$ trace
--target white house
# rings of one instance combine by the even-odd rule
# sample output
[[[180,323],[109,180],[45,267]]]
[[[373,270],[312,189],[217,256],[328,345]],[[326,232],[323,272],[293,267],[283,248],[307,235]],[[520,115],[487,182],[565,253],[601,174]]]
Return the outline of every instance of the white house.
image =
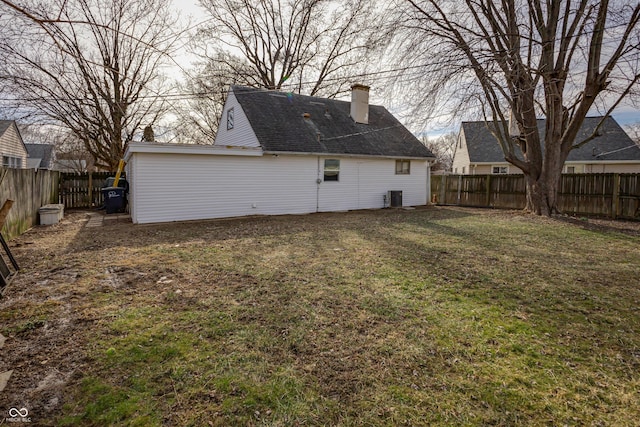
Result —
[[[605,118],[601,117],[587,117],[584,121],[576,140],[581,141],[592,135],[599,124],[598,136],[584,145],[571,151],[564,165],[563,173],[640,173],[640,149],[612,117]],[[476,121],[462,123],[456,146],[452,168],[453,174],[521,174],[521,170],[507,162],[497,140],[492,133],[493,122]],[[545,120],[539,119],[537,122],[539,137],[544,140]],[[516,152],[521,157],[522,153]]]
[[[2,166],[5,167],[22,169],[27,167],[27,161],[28,153],[15,121],[11,120],[0,120],[0,153],[2,156]]]
[[[354,84],[351,102],[298,95],[253,88],[235,86],[231,88],[225,105],[220,127],[213,145],[131,143],[125,155],[130,191],[130,212],[134,223],[143,223],[258,215],[295,214],[385,207],[391,190],[396,197],[402,191],[401,206],[425,205],[429,199],[429,161],[434,158],[431,152],[383,107],[368,105],[369,87]]]

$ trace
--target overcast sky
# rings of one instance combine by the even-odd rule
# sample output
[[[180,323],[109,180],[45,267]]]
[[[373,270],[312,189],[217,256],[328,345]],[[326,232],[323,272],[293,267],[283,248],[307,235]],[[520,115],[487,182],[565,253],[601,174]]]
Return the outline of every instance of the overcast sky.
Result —
[[[204,21],[208,18],[208,14],[198,6],[198,0],[173,0],[174,6],[185,20],[190,19],[192,26]],[[616,120],[622,125],[631,124],[640,122],[640,111],[630,106],[620,106],[613,115]],[[446,127],[446,129],[429,129],[428,133],[430,137],[436,137],[443,133],[453,130]],[[188,63],[194,59],[186,55],[176,60],[188,70]],[[398,102],[399,105],[385,105],[388,109],[393,110],[400,107],[403,102]],[[375,93],[372,93],[372,101],[375,103],[386,103],[375,98]],[[589,114],[593,116],[599,115],[599,112],[594,110]]]

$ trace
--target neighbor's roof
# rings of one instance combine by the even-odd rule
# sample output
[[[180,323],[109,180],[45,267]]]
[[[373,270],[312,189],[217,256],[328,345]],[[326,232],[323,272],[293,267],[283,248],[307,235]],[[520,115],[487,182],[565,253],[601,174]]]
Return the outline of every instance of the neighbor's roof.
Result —
[[[233,86],[232,89],[262,147],[265,152],[277,152],[358,155],[406,158],[430,158],[435,156],[390,113],[382,106],[369,105],[369,124],[357,124],[350,116],[350,102],[237,86]]]
[[[41,159],[38,167],[41,168],[51,169],[52,165],[52,161],[53,153],[54,146],[50,144],[40,144],[24,143],[27,150],[29,157],[35,159]]]
[[[608,117],[604,122],[599,131],[600,135],[581,147],[571,151],[566,161],[601,161],[634,160],[640,161],[640,150],[612,117]],[[489,130],[485,121],[462,122],[462,128],[467,146],[471,163],[481,163],[504,162],[504,156],[497,141]],[[591,135],[602,117],[586,117],[576,139],[580,141]],[[544,136],[545,124],[544,118],[537,121],[538,130],[541,140]]]
[[[4,134],[4,133],[14,122],[15,121],[9,120],[0,120],[0,136]]]
[[[23,146],[26,152],[26,147],[16,123],[14,120],[0,120],[0,137],[3,136],[6,131],[13,125],[15,126],[20,142]]]

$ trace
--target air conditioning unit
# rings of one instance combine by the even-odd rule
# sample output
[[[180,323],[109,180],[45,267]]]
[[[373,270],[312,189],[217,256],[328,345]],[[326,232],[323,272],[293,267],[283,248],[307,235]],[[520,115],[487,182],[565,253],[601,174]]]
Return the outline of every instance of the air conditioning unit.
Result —
[[[387,192],[386,199],[385,207],[401,207],[403,206],[402,197],[402,191],[399,191],[395,190],[393,191],[391,190]]]

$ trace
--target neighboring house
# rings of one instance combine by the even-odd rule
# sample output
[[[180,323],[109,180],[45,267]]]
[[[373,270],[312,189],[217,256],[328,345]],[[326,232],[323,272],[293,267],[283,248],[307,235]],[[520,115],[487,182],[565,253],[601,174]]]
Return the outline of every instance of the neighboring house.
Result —
[[[28,143],[24,145],[28,151],[27,168],[32,169],[53,169],[54,161],[54,145],[48,144],[34,144]]]
[[[5,167],[22,169],[27,167],[27,150],[21,136],[15,121],[11,120],[0,120],[0,153],[2,156],[2,166]]]
[[[640,149],[612,117],[608,117],[599,130],[599,136],[581,147],[571,151],[564,166],[563,173],[640,173]],[[505,161],[503,153],[496,139],[491,133],[486,122],[462,122],[455,153],[452,169],[453,174],[520,174],[521,170]],[[582,141],[591,134],[603,117],[587,117],[578,135],[577,141]],[[538,123],[538,132],[543,139],[545,127],[545,120],[540,119]]]
[[[368,105],[369,87],[354,84],[351,102],[319,98],[237,86],[231,88],[224,109],[220,127],[213,145],[131,143],[125,155],[130,189],[130,207],[133,223],[142,223],[255,215],[294,214],[384,207],[389,201],[389,191],[402,191],[402,206],[425,205],[429,199],[429,161],[434,158],[431,152],[383,107]]]

